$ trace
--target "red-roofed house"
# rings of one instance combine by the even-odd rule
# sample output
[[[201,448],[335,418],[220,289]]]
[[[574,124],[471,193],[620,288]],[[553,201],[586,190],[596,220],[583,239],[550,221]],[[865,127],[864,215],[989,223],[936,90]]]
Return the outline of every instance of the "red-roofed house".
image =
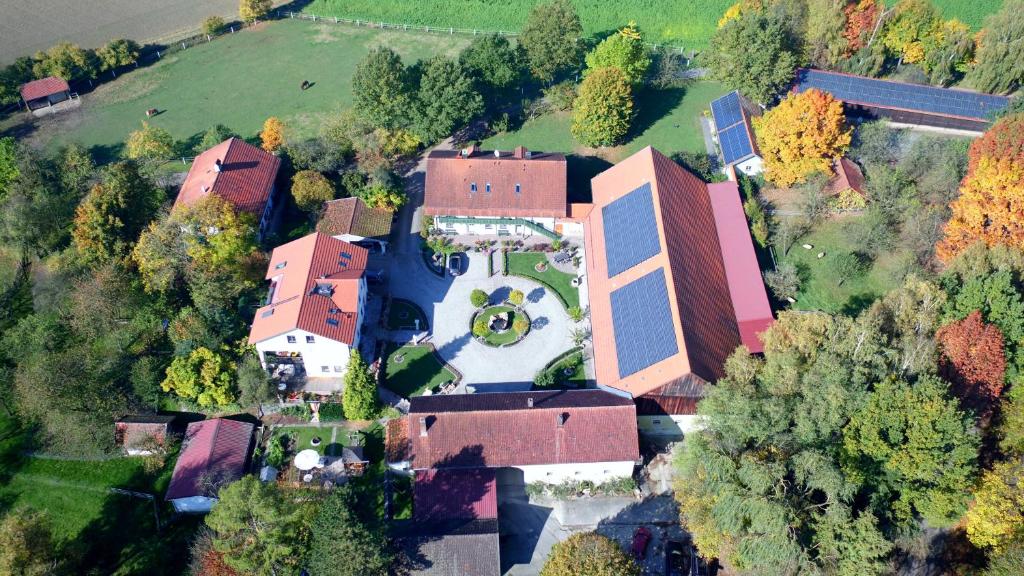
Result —
[[[244,473],[249,458],[254,426],[249,423],[219,418],[190,423],[187,427],[178,459],[175,466],[165,498],[179,513],[205,513],[210,511],[217,500],[216,493],[220,486],[240,478]]]
[[[255,345],[264,367],[271,370],[281,366],[293,366],[297,375],[304,372],[307,378],[340,378],[347,366],[351,349],[358,349],[367,296],[365,274],[368,258],[366,249],[320,233],[313,233],[273,249],[266,278],[270,283],[266,304],[256,311],[249,337],[249,343]]]
[[[447,234],[514,235],[530,236],[536,233],[555,238],[556,220],[567,217],[566,158],[560,154],[531,152],[520,146],[511,152],[481,151],[474,145],[461,151],[433,151],[427,156],[424,213],[434,217],[434,228]]]
[[[708,185],[649,146],[592,179],[593,204],[585,234],[596,378],[599,386],[629,394],[636,400],[640,430],[650,433],[679,434],[695,427],[695,407],[705,384],[723,376],[725,359],[742,343],[753,353],[763,350],[758,335],[774,321],[735,182]]]
[[[25,103],[28,110],[33,113],[51,108],[63,102],[72,100],[73,96],[67,82],[61,78],[52,76],[22,84],[20,91],[21,98]]]
[[[407,442],[408,450],[389,450],[389,454],[401,453],[409,459],[402,463],[390,462],[391,468],[417,471],[430,470],[465,470],[485,468],[515,468],[522,471],[525,483],[539,481],[556,484],[569,480],[588,480],[598,484],[612,479],[630,476],[639,459],[635,406],[631,399],[599,390],[542,391],[423,396],[411,398],[406,427],[388,428],[387,446],[399,446]],[[407,434],[407,438],[393,438],[393,434]]]
[[[280,165],[279,158],[238,138],[233,137],[205,151],[195,158],[175,201],[174,207],[192,204],[213,193],[232,204],[238,211],[253,214],[258,220],[258,232],[260,239],[264,236],[270,224],[276,197],[275,181]]]
[[[852,192],[864,199],[866,193],[865,184],[865,179],[859,166],[847,157],[843,157],[834,162],[833,167],[835,173],[834,177],[830,180],[825,191],[826,195],[833,196],[839,196],[845,193]]]

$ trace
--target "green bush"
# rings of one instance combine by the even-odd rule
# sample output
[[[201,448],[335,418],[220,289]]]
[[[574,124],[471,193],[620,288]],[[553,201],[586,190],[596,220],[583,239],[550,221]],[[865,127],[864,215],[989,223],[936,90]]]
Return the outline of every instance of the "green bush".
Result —
[[[471,293],[470,297],[470,301],[473,306],[477,308],[481,308],[489,303],[489,298],[488,294],[482,290],[478,289],[474,289]]]
[[[226,25],[225,21],[222,17],[214,15],[204,19],[202,27],[203,33],[211,36],[216,35],[223,31]]]
[[[286,464],[288,448],[292,441],[292,436],[287,433],[274,436],[269,442],[267,451],[266,460],[267,464],[275,468],[280,469]]]
[[[335,402],[325,402],[320,404],[319,411],[320,421],[324,422],[339,421],[344,420],[344,412],[342,404]]]

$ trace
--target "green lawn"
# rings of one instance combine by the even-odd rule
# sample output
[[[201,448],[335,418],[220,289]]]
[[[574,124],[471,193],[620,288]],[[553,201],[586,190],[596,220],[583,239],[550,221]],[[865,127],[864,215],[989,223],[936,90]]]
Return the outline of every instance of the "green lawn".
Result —
[[[427,321],[422,311],[414,303],[400,299],[393,299],[391,302],[388,315],[386,319],[386,327],[390,330],[409,330],[416,329],[417,325],[415,320],[419,318],[419,330],[427,330]]]
[[[575,276],[558,270],[549,265],[545,272],[537,272],[534,266],[541,261],[548,262],[545,253],[529,252],[510,252],[506,254],[508,274],[530,278],[538,281],[555,291],[556,295],[567,308],[579,306],[579,290],[571,285],[571,281]]]
[[[466,38],[366,29],[289,20],[270,23],[168,56],[153,66],[134,71],[83,96],[83,105],[77,110],[40,123],[32,138],[50,146],[75,141],[90,147],[99,160],[108,160],[118,154],[127,133],[139,128],[148,108],[156,108],[162,112],[148,121],[166,129],[178,140],[194,139],[213,124],[222,123],[246,138],[255,136],[268,116],[279,116],[290,129],[300,134],[313,134],[324,116],[351,103],[350,79],[355,66],[371,47],[389,46],[409,62],[440,53],[455,53],[470,41]],[[312,89],[300,90],[302,80],[313,82]]]
[[[874,300],[898,285],[901,280],[899,276],[900,264],[899,255],[887,254],[872,263],[866,273],[859,277],[846,280],[840,285],[829,269],[828,259],[842,253],[855,253],[860,248],[852,242],[846,230],[856,216],[839,219],[829,219],[818,225],[812,232],[796,241],[787,254],[776,254],[780,261],[794,263],[802,277],[800,291],[793,308],[800,310],[818,310],[834,313],[841,312],[855,314],[869,305]],[[813,249],[803,249],[802,244],[812,245]],[[825,257],[818,259],[817,254],[825,252]]]
[[[489,344],[496,347],[513,343],[518,339],[519,335],[512,327],[502,332],[491,332],[483,339]],[[485,309],[479,314],[486,319],[489,326],[492,317],[499,314],[508,313],[509,315],[508,321],[510,326],[517,319],[517,313],[512,306],[499,305],[489,307]]]
[[[945,18],[957,18],[969,25],[976,31],[983,26],[985,17],[999,10],[1002,6],[1004,0],[931,0]]]
[[[168,519],[170,510],[162,500],[175,460],[173,456],[168,458],[163,468],[155,472],[146,472],[142,458],[119,458],[103,461],[78,461],[25,457],[20,454],[27,434],[9,418],[0,418],[0,508],[3,512],[24,507],[44,511],[51,520],[57,545],[76,549],[82,554],[81,571],[108,574],[181,574],[188,558],[171,552],[185,547],[197,524],[193,518],[178,522],[158,534],[156,530],[152,502],[109,492],[112,487],[129,489],[155,494],[163,519]]]
[[[637,97],[637,115],[633,124],[633,132],[626,143],[620,146],[601,150],[602,157],[611,162],[616,162],[649,145],[670,156],[679,152],[704,152],[705,148],[700,123],[703,112],[710,109],[710,102],[728,91],[718,82],[700,81],[689,84],[686,88],[659,90],[646,90]],[[543,115],[526,122],[517,130],[496,135],[484,141],[483,148],[509,149],[521,145],[536,150],[591,156],[594,151],[580,146],[570,134],[571,118],[569,112],[557,112]]]
[[[734,0],[573,0],[581,19],[585,35],[602,37],[632,21],[636,22],[645,35],[645,40],[652,43],[669,43],[687,48],[703,49],[716,28],[718,20]],[[394,23],[475,29],[490,31],[519,31],[536,0],[511,0],[500,2],[489,0],[463,0],[456,2],[441,0],[424,0],[397,2],[384,2],[369,0],[312,0],[304,10],[310,14],[377,20]]]
[[[429,346],[417,345],[407,345],[399,347],[391,346],[387,355],[385,375],[385,387],[403,397],[421,396],[428,389],[433,390],[439,387],[442,383],[449,382],[455,379],[455,375],[439,362]],[[396,361],[401,357],[401,362]]]
[[[396,520],[404,520],[411,519],[413,514],[413,483],[411,477],[396,474],[392,476],[391,482],[392,492],[392,518]]]
[[[290,435],[292,439],[289,458],[289,462],[300,450],[313,449],[322,455],[338,456],[335,445],[331,443],[331,437],[333,426],[286,426],[275,429],[273,436]],[[348,440],[347,429],[340,427],[335,443],[343,446]],[[322,440],[318,446],[312,446],[311,441],[314,437],[318,437]]]

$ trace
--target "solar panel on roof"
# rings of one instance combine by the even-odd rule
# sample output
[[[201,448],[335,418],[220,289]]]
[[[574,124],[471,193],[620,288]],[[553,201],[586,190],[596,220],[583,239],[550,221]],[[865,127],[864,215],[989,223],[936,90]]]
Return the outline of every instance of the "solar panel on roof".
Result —
[[[660,268],[612,292],[610,296],[614,334],[620,378],[624,378],[676,354],[679,350],[675,334],[664,269]]]
[[[740,161],[753,154],[753,149],[749,133],[746,128],[745,124],[742,123],[723,131],[719,131],[719,142],[722,149],[724,160],[726,164],[732,164]]]
[[[815,70],[801,70],[798,75],[796,88],[799,93],[814,88],[829,92],[837,99],[850,103],[887,108],[896,108],[923,112],[932,114],[988,120],[1008,105],[1008,97],[931,86],[907,84],[903,83]]]
[[[713,101],[711,104],[712,113],[717,130],[722,130],[737,124],[743,121],[741,110],[741,105],[738,93],[734,91]]]
[[[608,272],[610,278],[660,253],[660,243],[655,216],[651,185],[647,183],[602,208],[602,216]]]
[[[342,251],[341,253],[340,251],[340,257],[343,259],[350,259],[352,258],[352,254],[346,251]]]

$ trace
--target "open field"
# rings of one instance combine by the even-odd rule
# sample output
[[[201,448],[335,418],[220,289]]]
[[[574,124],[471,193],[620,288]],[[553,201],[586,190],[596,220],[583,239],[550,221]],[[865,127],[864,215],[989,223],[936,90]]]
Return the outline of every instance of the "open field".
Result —
[[[117,156],[128,133],[139,128],[148,108],[156,108],[162,112],[148,121],[167,130],[179,141],[195,137],[219,122],[244,137],[255,136],[267,116],[279,116],[289,128],[305,135],[315,132],[323,115],[351,104],[350,78],[355,66],[371,47],[389,45],[409,62],[443,52],[456,52],[467,44],[469,39],[314,24],[306,21],[273,22],[177,53],[150,67],[135,71],[84,95],[81,108],[37,123],[30,140],[50,147],[75,140],[88,147],[101,163]],[[302,80],[313,82],[312,89],[300,90]]]
[[[652,43],[669,43],[686,48],[701,49],[705,47],[723,12],[732,4],[734,0],[617,0],[573,0],[582,21],[585,35],[602,36],[634,20],[645,34],[645,39]],[[313,0],[303,10],[311,14],[431,26],[476,29],[491,31],[520,31],[535,0],[510,0],[503,2],[488,0],[464,0],[457,2],[438,0],[419,0],[415,2],[384,2],[369,0]]]
[[[937,7],[945,18],[957,18],[969,25],[975,30],[979,30],[983,26],[985,17],[999,10],[1003,4],[1003,0],[932,0],[933,4]]]
[[[102,574],[181,574],[188,559],[170,552],[185,544],[196,523],[193,519],[179,522],[157,533],[152,501],[111,493],[109,487],[125,488],[157,495],[162,520],[169,518],[169,510],[161,501],[173,469],[174,457],[169,458],[164,468],[154,473],[146,473],[141,458],[119,458],[103,461],[70,461],[21,456],[25,432],[8,418],[0,418],[0,460],[3,470],[0,477],[0,512],[26,507],[45,512],[51,520],[56,543],[82,556],[83,573],[91,569]],[[133,539],[126,539],[124,534],[134,534]]]
[[[17,58],[43,50],[60,41],[70,41],[88,48],[99,47],[111,39],[129,38],[141,42],[150,41],[200,28],[202,20],[211,15],[221,15],[228,19],[237,18],[238,0],[92,0],[85,2],[78,0],[4,0],[3,5],[3,17],[0,21],[0,64],[5,64]]]

